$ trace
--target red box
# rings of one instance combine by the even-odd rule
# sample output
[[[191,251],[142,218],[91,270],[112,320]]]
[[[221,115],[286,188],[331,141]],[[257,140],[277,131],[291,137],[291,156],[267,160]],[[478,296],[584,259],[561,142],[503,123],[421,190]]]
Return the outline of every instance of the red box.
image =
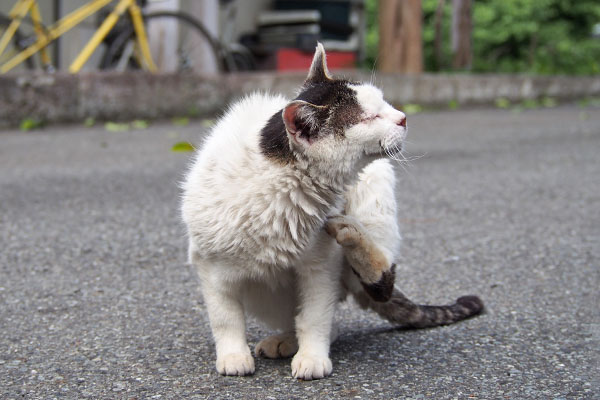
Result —
[[[276,59],[276,69],[279,71],[284,71],[301,70],[306,71],[310,66],[314,54],[301,51],[297,49],[287,48],[277,50]],[[356,63],[356,54],[353,52],[327,51],[327,65],[329,70],[340,69],[350,69],[355,67]]]

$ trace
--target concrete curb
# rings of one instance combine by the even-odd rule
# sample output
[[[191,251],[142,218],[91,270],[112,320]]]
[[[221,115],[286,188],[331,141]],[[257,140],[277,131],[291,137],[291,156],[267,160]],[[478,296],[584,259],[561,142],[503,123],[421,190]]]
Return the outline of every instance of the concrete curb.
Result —
[[[0,76],[0,127],[14,126],[27,117],[50,123],[83,121],[87,117],[106,120],[156,119],[187,115],[198,116],[216,114],[233,99],[257,90],[279,93],[292,97],[304,78],[305,73],[249,73],[221,76],[206,76],[179,74],[155,75],[139,72],[125,73],[94,73],[74,75],[60,73],[54,74],[24,74]],[[550,96],[560,100],[566,100],[600,95],[600,76],[582,77],[507,75],[466,75],[428,74],[409,76],[386,74],[377,74],[373,80],[376,85],[383,88],[387,99],[394,104],[399,105],[410,103],[433,106],[446,105],[452,100],[464,105],[493,103],[497,98],[503,97],[513,102]],[[335,73],[356,81],[372,81],[371,74],[359,71],[346,71]]]

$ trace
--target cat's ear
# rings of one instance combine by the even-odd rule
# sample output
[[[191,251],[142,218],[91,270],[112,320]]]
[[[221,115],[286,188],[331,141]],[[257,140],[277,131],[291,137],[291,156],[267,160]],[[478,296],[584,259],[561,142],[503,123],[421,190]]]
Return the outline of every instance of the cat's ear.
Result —
[[[283,110],[282,115],[286,130],[293,140],[295,142],[304,146],[310,146],[318,137],[319,131],[319,127],[326,117],[327,111],[327,106],[319,106],[300,100],[296,100],[289,103]]]
[[[315,52],[308,75],[305,83],[315,83],[324,82],[333,79],[330,75],[327,67],[325,50],[322,44],[318,42]]]

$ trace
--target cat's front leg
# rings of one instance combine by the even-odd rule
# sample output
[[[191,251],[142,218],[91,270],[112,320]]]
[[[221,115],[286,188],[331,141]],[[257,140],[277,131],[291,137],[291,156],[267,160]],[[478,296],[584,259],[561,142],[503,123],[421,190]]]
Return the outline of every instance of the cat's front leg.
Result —
[[[202,290],[209,317],[211,327],[216,346],[216,370],[223,375],[236,375],[241,376],[254,373],[255,367],[254,361],[247,343],[245,332],[246,326],[243,305],[239,296],[239,289],[230,282],[225,282],[218,278],[218,271],[212,271],[212,276],[206,277],[201,276],[202,284]]]
[[[340,271],[330,266],[342,263],[331,263],[331,260],[318,263],[316,256],[311,263],[301,266],[298,270],[299,304],[300,311],[295,320],[298,343],[298,351],[291,361],[292,373],[295,378],[307,380],[318,379],[328,376],[332,373],[332,364],[329,356],[329,352],[332,334],[332,325],[335,309],[339,296]]]

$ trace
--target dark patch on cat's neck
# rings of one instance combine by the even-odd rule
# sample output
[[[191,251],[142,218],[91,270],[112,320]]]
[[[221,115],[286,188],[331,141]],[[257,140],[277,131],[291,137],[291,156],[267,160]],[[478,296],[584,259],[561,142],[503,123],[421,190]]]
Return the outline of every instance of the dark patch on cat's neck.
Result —
[[[270,118],[265,126],[261,129],[260,146],[261,151],[266,157],[286,164],[295,161],[295,157],[290,147],[289,139],[286,130],[282,115],[283,110],[279,110]]]

